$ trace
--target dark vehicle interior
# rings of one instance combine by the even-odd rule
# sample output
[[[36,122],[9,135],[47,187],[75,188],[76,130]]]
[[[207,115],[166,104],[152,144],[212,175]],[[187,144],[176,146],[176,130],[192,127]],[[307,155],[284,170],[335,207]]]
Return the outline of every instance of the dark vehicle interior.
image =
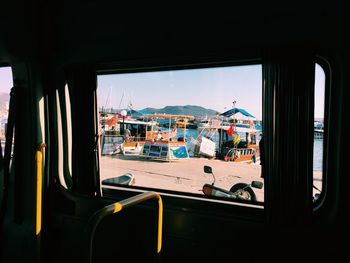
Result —
[[[101,0],[51,1],[29,1],[14,0],[1,2],[0,29],[0,67],[10,66],[13,74],[13,85],[4,153],[1,157],[0,186],[1,213],[0,262],[115,262],[119,260],[154,262],[244,261],[249,262],[348,262],[350,258],[349,177],[346,166],[347,151],[346,128],[349,119],[345,105],[349,97],[350,78],[348,30],[349,18],[348,10],[334,1],[283,2],[269,3],[262,1],[234,2],[231,7],[213,3],[202,8],[177,5],[162,6],[124,6],[117,2]],[[263,166],[265,191],[263,204],[240,202],[236,205],[175,196],[172,191],[151,191],[126,185],[122,188],[107,187],[100,182],[100,171],[97,100],[97,74],[104,73],[200,68],[224,65],[243,65],[256,63],[262,64],[263,98],[262,104],[265,162]],[[322,192],[317,202],[312,202],[312,177],[315,62],[322,66],[326,74],[325,107],[325,126]],[[66,106],[70,105],[70,116]]]

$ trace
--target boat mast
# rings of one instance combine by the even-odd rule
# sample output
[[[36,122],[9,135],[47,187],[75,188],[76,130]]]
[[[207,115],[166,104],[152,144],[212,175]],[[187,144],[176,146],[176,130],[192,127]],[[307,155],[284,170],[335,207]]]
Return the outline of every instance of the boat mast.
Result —
[[[120,109],[121,105],[124,95],[124,90],[119,104],[118,109]]]
[[[233,123],[235,126],[235,116],[234,118],[235,114],[235,106],[236,102],[234,99],[233,104]]]
[[[107,111],[107,107],[109,102],[111,92],[112,86],[110,86],[109,89],[105,104],[105,111]],[[104,113],[104,110],[103,111]]]
[[[234,132],[236,128],[235,127],[235,116],[236,112],[235,108],[236,110],[235,104],[236,106],[236,100],[235,100],[231,103],[233,103],[233,123],[234,127],[233,125],[234,130],[233,130]],[[235,145],[234,140],[234,136],[233,138],[233,144],[234,148],[238,149],[237,148],[238,145]]]

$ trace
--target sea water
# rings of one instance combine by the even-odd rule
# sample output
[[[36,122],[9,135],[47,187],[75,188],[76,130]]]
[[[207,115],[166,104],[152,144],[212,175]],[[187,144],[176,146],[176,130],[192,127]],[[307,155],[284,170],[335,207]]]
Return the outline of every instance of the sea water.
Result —
[[[316,171],[322,171],[323,157],[323,139],[314,139],[313,158],[313,170]]]
[[[316,171],[322,171],[323,155],[323,139],[314,139],[313,158],[313,170]],[[198,130],[194,129],[186,129],[186,132],[184,129],[178,128],[177,131],[177,138],[186,136],[187,147],[189,152],[189,156],[193,156],[194,144],[192,143],[195,138],[196,140],[199,134]],[[217,133],[213,135],[212,139],[214,142],[218,142],[219,138],[218,133]],[[260,139],[260,134],[258,131],[257,136],[257,143]]]

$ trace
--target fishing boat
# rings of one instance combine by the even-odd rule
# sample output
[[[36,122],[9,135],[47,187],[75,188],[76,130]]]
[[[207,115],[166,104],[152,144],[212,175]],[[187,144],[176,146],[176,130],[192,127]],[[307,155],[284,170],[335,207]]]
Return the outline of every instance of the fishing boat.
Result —
[[[138,155],[141,153],[144,143],[148,140],[152,140],[154,135],[154,131],[158,129],[157,123],[153,121],[128,120],[127,120],[119,122],[121,129],[121,133],[123,134],[124,140],[122,147],[122,151],[123,155]]]
[[[200,132],[204,130],[215,129],[221,128],[220,127],[222,123],[222,121],[220,118],[216,117],[208,118],[207,116],[205,119],[199,120],[197,122],[197,130]]]
[[[185,119],[180,119],[176,121],[176,126],[179,128],[186,128],[187,126],[187,120]]]
[[[153,139],[149,140],[148,138],[144,144],[140,156],[147,158],[168,161],[183,159],[189,158],[189,155],[185,139],[186,137],[186,124],[184,127],[184,137],[176,139],[177,131],[177,126],[176,124],[177,120],[184,120],[193,119],[193,116],[178,115],[164,114],[149,114],[145,115],[147,119],[151,119],[157,121],[160,119],[168,121],[168,130],[163,134],[161,134],[161,131],[150,133]]]
[[[145,121],[134,119],[117,119],[115,126],[118,128],[104,132],[102,147],[102,154],[115,154],[132,155],[147,158],[163,160],[167,161],[180,159],[189,158],[188,150],[185,140],[177,139],[177,128],[175,124],[176,123],[171,121],[180,118],[189,118],[188,116],[172,115],[160,114],[154,115],[145,115],[141,118]],[[158,119],[168,119],[169,123],[168,128],[159,127]],[[186,133],[184,132],[184,139]]]
[[[254,123],[255,117],[244,109],[233,107],[233,108],[219,115],[224,117],[228,117],[232,118],[232,124],[228,127],[222,127],[218,130],[219,136],[219,155],[222,159],[227,161],[242,162],[255,162],[257,153],[258,145],[257,137],[258,135],[258,131],[255,127]],[[236,115],[241,115],[241,117],[237,119]]]
[[[253,121],[255,117],[243,109],[235,108],[209,119],[203,120],[203,124],[198,127],[199,134],[197,138],[191,142],[194,144],[194,152],[195,156],[203,156],[211,158],[220,158],[227,161],[246,162],[256,160],[257,148],[258,141],[257,140],[258,130],[256,129]],[[234,115],[238,113],[242,114],[246,118],[235,118]]]
[[[147,135],[149,136],[149,132],[151,132],[156,124],[155,122],[146,122],[135,120],[126,120],[122,121],[115,117],[113,121],[107,122],[102,131],[102,155],[110,154],[114,154],[135,155],[139,154],[146,139]]]
[[[253,127],[249,127],[235,126],[233,123],[230,128],[224,127],[218,130],[219,136],[219,149],[218,153],[219,157],[226,161],[243,162],[250,162],[256,160],[257,151],[258,147],[257,136],[257,130]]]

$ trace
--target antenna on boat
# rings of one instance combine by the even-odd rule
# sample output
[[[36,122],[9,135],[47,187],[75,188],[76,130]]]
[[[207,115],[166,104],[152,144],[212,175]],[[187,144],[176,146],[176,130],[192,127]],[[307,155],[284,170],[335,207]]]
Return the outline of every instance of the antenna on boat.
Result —
[[[133,105],[130,99],[129,102],[127,106],[127,107],[129,110],[133,110]]]
[[[233,122],[235,125],[235,113],[236,109],[235,111],[236,107],[235,104],[236,106],[236,100],[235,100],[231,103],[233,103],[233,110],[234,108],[233,115]]]
[[[105,108],[107,111],[107,107],[109,102],[112,86],[111,85],[109,88],[108,94],[106,99]]]
[[[119,104],[118,109],[120,109],[121,105],[124,95],[124,90]]]
[[[233,109],[235,109],[236,100],[235,100],[231,103],[233,103]]]

